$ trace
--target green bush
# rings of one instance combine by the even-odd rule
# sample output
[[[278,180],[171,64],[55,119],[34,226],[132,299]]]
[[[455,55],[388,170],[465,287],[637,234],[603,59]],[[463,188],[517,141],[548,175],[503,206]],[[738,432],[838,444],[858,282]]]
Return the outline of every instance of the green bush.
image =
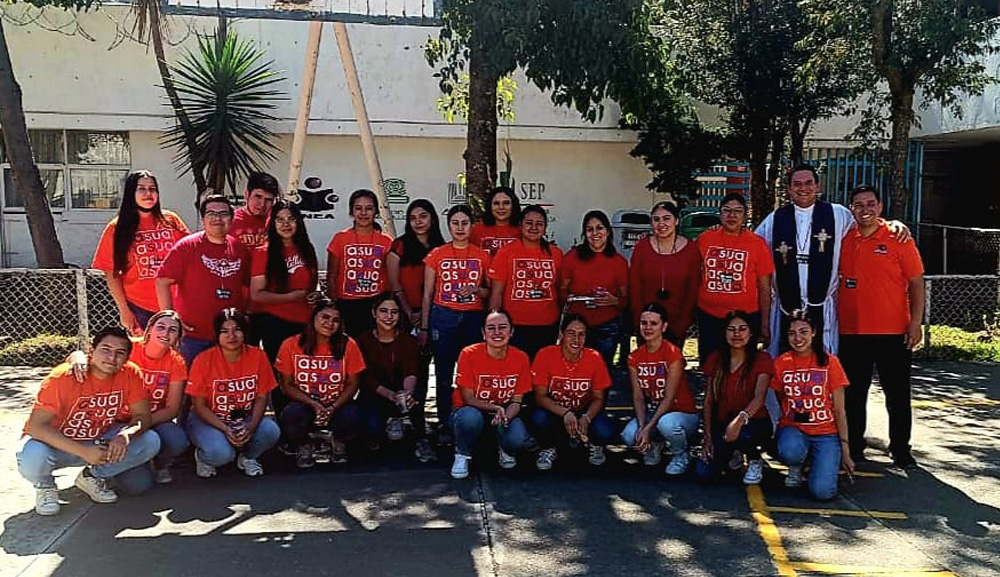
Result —
[[[1000,340],[995,339],[988,331],[970,332],[949,326],[931,325],[931,347],[919,350],[916,355],[918,359],[930,361],[967,361],[1000,362]]]
[[[78,343],[75,337],[47,334],[42,334],[31,338],[9,344],[0,349],[0,365],[18,365],[42,367],[57,365],[62,362],[68,354],[78,348]]]

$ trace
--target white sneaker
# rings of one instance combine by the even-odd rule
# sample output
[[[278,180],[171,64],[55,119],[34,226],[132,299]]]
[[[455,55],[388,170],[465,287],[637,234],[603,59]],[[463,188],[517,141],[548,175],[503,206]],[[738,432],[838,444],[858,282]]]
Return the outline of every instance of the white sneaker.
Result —
[[[740,470],[742,468],[744,460],[744,456],[741,451],[737,449],[733,451],[731,458],[728,464],[729,470],[734,471]]]
[[[401,418],[390,418],[387,422],[385,430],[386,436],[389,441],[398,441],[402,439],[404,435],[403,422]]]
[[[787,488],[797,488],[801,486],[803,482],[802,465],[796,466],[789,466],[787,474],[784,483]]]
[[[747,470],[743,478],[743,483],[747,485],[756,485],[761,482],[763,474],[763,461],[759,459],[751,459],[748,464]]]
[[[60,505],[58,493],[58,489],[54,487],[36,489],[36,497],[35,510],[37,514],[44,516],[51,516],[60,513]]]
[[[503,469],[512,469],[516,467],[517,462],[516,457],[505,452],[502,448],[498,448],[498,460],[499,466]]]
[[[661,442],[651,442],[649,450],[643,455],[643,463],[647,466],[657,466],[661,462],[661,458],[663,443]]]
[[[207,478],[214,477],[217,472],[215,467],[200,460],[200,449],[195,449],[194,454],[196,466],[196,475],[200,478]]]
[[[116,502],[118,497],[116,493],[110,489],[107,480],[95,477],[91,475],[87,467],[76,477],[75,486],[89,496],[92,501],[104,504]]]
[[[665,469],[666,474],[669,475],[675,476],[684,474],[687,470],[690,463],[689,451],[685,450],[673,456],[673,457]]]
[[[452,478],[457,479],[463,479],[467,477],[469,473],[469,462],[472,457],[456,453],[454,457],[454,461],[450,473]]]
[[[551,469],[557,457],[557,450],[554,448],[545,448],[540,451],[536,460],[536,468],[541,471],[546,471]]]
[[[242,454],[240,454],[237,460],[237,467],[250,477],[262,476],[264,472],[262,465],[255,459],[246,457]]]
[[[154,468],[154,481],[158,484],[168,484],[172,483],[173,479],[170,471],[168,467],[158,468]]]
[[[595,445],[588,445],[589,454],[588,463],[593,466],[600,466],[605,463],[606,459],[604,451],[604,447]]]

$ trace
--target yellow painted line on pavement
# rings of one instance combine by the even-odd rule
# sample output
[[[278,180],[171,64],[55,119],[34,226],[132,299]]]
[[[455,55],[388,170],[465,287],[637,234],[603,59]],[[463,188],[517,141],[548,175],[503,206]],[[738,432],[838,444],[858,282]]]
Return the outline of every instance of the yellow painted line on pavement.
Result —
[[[908,569],[827,564],[794,562],[790,564],[797,570],[807,572],[824,573],[834,575],[878,575],[886,577],[957,577],[954,573],[944,570]]]
[[[948,400],[918,400],[910,402],[913,408],[941,408],[967,406],[1000,406],[1000,400],[984,398],[959,398]]]
[[[774,513],[811,514],[826,516],[870,517],[879,519],[904,520],[908,518],[904,513],[862,510],[827,509],[823,508],[806,508],[775,506],[770,506],[769,510]]]
[[[798,574],[793,565],[789,560],[787,552],[784,547],[777,527],[771,517],[768,506],[765,501],[760,487],[756,485],[748,485],[746,488],[748,501],[752,512],[753,517],[757,524],[759,532],[766,545],[780,576],[796,577]]]

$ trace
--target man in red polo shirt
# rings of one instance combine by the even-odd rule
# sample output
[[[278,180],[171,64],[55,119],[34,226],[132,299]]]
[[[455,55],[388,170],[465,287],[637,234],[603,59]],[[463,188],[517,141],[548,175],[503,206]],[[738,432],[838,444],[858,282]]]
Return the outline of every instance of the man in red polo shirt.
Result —
[[[840,359],[851,384],[845,395],[851,456],[856,462],[864,459],[867,397],[874,369],[878,371],[880,383],[884,392],[889,419],[889,449],[895,465],[905,469],[917,465],[910,451],[912,416],[910,400],[911,349],[921,339],[921,324],[925,301],[923,264],[915,243],[898,241],[880,216],[883,208],[877,190],[870,186],[862,185],[852,191],[850,208],[857,224],[844,238],[840,262],[839,295]]]

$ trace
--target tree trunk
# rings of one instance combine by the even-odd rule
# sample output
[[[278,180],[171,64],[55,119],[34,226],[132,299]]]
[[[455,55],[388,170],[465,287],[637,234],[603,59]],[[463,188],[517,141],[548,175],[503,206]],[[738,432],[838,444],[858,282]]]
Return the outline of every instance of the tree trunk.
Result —
[[[751,197],[752,223],[754,227],[762,221],[764,217],[774,209],[774,197],[767,183],[767,156],[768,144],[766,139],[755,138],[751,143],[749,166],[751,174]]]
[[[22,91],[15,78],[2,23],[0,19],[0,122],[6,152],[10,162],[14,186],[24,202],[25,213],[38,268],[65,268],[63,252],[56,231],[48,199],[37,167],[34,162],[22,105]]]
[[[909,133],[913,118],[914,86],[907,85],[891,93],[891,115],[892,131],[889,145],[890,163],[891,201],[888,212],[890,217],[899,220],[905,220],[907,204],[909,200],[909,192],[907,188],[907,181],[906,166],[909,144]]]
[[[192,172],[196,188],[195,202],[196,207],[201,194],[207,187],[204,171],[205,166],[203,160],[195,155],[196,144],[188,117],[174,86],[171,73],[165,57],[162,26],[160,21],[159,2],[148,2],[148,13],[150,25],[150,34],[161,80],[175,117],[185,135],[185,142],[191,162]]]
[[[467,146],[464,156],[466,173],[466,193],[470,203],[474,208],[485,207],[485,201],[490,190],[496,185],[497,175],[497,90],[498,76],[487,70],[484,64],[485,57],[474,46],[470,48],[469,63],[469,104]]]
[[[809,121],[801,121],[797,118],[791,118],[789,122],[789,131],[790,141],[789,158],[792,166],[800,165],[804,163],[804,140],[809,128]]]

